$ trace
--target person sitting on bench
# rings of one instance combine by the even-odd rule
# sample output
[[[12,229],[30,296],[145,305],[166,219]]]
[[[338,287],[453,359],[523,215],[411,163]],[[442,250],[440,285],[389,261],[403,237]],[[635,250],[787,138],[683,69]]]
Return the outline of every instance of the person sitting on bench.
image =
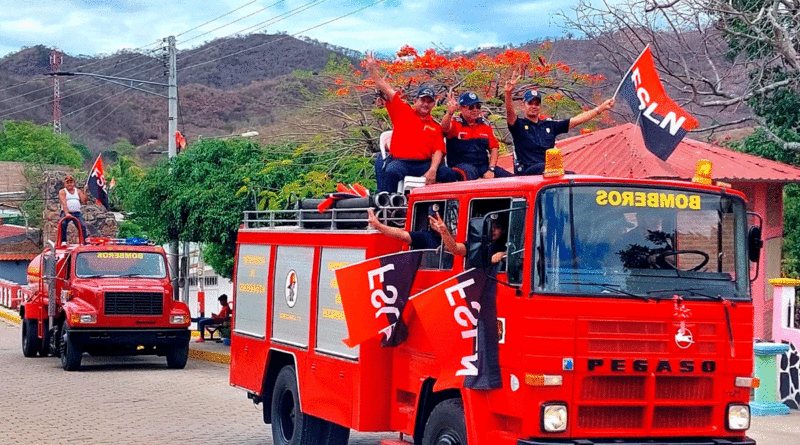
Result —
[[[197,342],[202,342],[205,340],[204,336],[206,328],[213,327],[217,327],[217,328],[230,319],[232,311],[228,302],[228,298],[226,294],[223,294],[219,296],[218,300],[222,307],[222,309],[219,314],[212,313],[212,318],[200,318],[197,322],[197,328],[200,334],[200,338],[198,338]],[[213,330],[211,333],[213,337]]]

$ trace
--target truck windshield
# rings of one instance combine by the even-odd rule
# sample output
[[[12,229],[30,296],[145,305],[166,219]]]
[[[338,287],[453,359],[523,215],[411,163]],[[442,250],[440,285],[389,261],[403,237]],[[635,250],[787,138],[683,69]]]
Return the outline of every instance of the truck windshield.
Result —
[[[746,230],[747,216],[744,202],[736,196],[715,194],[688,190],[638,187],[569,185],[550,188],[543,191],[537,201],[536,264],[534,271],[535,291],[545,293],[653,298],[670,298],[676,294],[685,298],[749,300],[749,265],[746,252]]]
[[[101,277],[127,277],[166,278],[166,268],[163,256],[159,253],[151,252],[106,251],[79,252],[75,264],[75,275],[80,278]]]

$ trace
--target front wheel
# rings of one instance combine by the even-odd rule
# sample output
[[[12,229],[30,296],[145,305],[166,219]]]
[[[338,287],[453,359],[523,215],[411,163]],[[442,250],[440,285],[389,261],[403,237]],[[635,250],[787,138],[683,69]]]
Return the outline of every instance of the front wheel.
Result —
[[[460,399],[448,399],[438,404],[431,413],[424,430],[422,442],[423,445],[467,445],[467,439],[465,419],[463,404]]]
[[[69,339],[69,327],[65,325],[61,328],[62,336],[60,347],[60,356],[62,368],[67,371],[71,371],[78,370],[80,367],[82,355],[82,351]]]
[[[166,358],[168,367],[174,369],[182,369],[186,366],[188,359],[189,352],[189,348],[188,343],[182,343],[174,345],[168,350]]]
[[[273,391],[271,403],[271,423],[273,435],[273,440],[276,445],[325,445],[320,439],[323,435],[324,424],[321,419],[302,413],[299,402],[299,393],[296,374],[294,368],[290,366],[284,366],[278,374]]]
[[[38,336],[38,321],[34,319],[24,319],[22,323],[22,349],[24,357],[35,357],[39,351],[41,342]]]

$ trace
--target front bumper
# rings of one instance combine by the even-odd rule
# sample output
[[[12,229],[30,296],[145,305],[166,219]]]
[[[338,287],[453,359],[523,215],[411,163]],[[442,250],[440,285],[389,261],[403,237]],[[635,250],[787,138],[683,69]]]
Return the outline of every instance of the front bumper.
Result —
[[[112,346],[135,349],[142,345],[146,348],[164,346],[188,345],[191,335],[189,328],[159,328],[137,329],[102,329],[70,328],[69,338],[72,343],[83,350],[96,346],[101,347]]]
[[[598,439],[580,439],[558,440],[534,439],[519,439],[517,445],[756,445],[756,441],[747,437],[741,439],[733,438],[668,438],[646,439],[612,439],[608,438]]]

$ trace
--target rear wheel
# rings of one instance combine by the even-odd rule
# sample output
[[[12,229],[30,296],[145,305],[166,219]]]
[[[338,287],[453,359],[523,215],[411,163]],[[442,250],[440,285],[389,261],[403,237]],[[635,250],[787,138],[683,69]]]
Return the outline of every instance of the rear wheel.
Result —
[[[323,445],[347,445],[349,440],[350,429],[342,426],[335,423],[319,419],[322,422],[324,431],[322,442]]]
[[[185,368],[188,360],[189,348],[188,343],[180,343],[172,346],[168,351],[166,356],[167,360],[167,364],[169,368],[176,369],[181,369]]]
[[[320,438],[324,436],[325,424],[321,419],[302,413],[299,402],[299,393],[296,375],[294,368],[290,366],[284,366],[278,374],[273,391],[271,403],[271,423],[273,435],[273,440],[276,445],[326,445]]]
[[[425,445],[467,445],[467,439],[464,410],[462,401],[454,398],[443,401],[436,406],[431,413],[424,430],[422,444]]]
[[[71,371],[78,370],[80,367],[82,352],[69,338],[69,327],[65,325],[61,329],[62,335],[60,349],[61,347],[61,360],[62,368],[67,371]]]
[[[24,357],[35,357],[39,351],[41,342],[38,336],[38,321],[34,319],[24,319],[22,323],[22,349]]]

